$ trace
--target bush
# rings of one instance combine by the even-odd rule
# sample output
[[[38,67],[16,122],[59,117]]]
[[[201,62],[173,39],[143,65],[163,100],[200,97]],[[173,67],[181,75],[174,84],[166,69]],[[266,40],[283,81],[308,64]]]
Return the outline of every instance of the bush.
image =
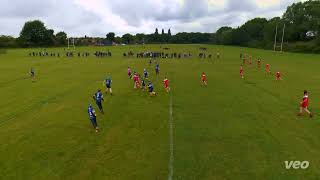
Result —
[[[17,43],[16,39],[10,36],[0,36],[0,48],[7,48],[12,47],[10,48],[15,47],[19,46],[17,44]]]
[[[320,46],[318,44],[317,40],[312,40],[314,41],[302,42],[289,43],[288,46],[285,46],[285,51],[297,52],[302,53],[320,53]]]

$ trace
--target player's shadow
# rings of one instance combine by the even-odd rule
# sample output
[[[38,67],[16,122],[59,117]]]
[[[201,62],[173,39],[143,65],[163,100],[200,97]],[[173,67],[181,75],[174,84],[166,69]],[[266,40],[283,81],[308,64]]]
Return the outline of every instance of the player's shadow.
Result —
[[[258,83],[246,80],[245,82],[246,84],[255,85]]]

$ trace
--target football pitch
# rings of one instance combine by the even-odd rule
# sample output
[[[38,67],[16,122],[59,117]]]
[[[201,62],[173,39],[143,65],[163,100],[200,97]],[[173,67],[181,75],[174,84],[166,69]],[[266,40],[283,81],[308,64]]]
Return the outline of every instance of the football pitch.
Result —
[[[158,180],[169,179],[185,180],[224,179],[276,179],[283,180],[318,179],[320,175],[320,124],[319,120],[320,94],[320,55],[282,53],[253,49],[235,47],[200,45],[166,45],[168,53],[178,53],[191,52],[194,57],[182,59],[156,59],[160,66],[160,75],[155,75],[155,61],[150,66],[149,59],[139,59],[135,57],[122,57],[124,52],[160,51],[160,45],[147,45],[145,46],[83,47],[75,49],[82,52],[86,51],[91,53],[90,58],[78,57],[68,58],[63,55],[63,48],[48,48],[48,52],[60,52],[62,57],[32,57],[27,54],[36,49],[11,49],[0,55],[0,179],[73,179],[77,180],[98,179]],[[88,117],[87,108],[90,103],[98,110],[91,96],[100,88],[104,90],[102,83],[109,72],[112,76],[113,96],[104,93],[104,114],[97,112],[97,119],[100,129],[100,133],[95,133]],[[129,79],[127,73],[127,67],[142,74],[144,67],[148,70],[157,95],[151,98],[147,92],[133,88],[133,80]],[[313,118],[297,116],[304,89],[309,91],[310,109],[314,114]],[[240,79],[239,70],[242,61],[239,57],[240,53],[250,54],[254,57],[253,65],[244,65],[245,79]],[[309,161],[308,169],[286,169],[285,161]],[[200,47],[207,47],[207,54],[221,53],[221,58],[202,59],[198,57]],[[95,50],[112,51],[112,57],[96,58],[92,54]],[[207,73],[208,87],[201,86],[201,72]],[[169,79],[170,94],[163,89],[163,80],[165,76]],[[36,82],[32,82],[28,72],[32,66],[36,73]],[[272,75],[265,74],[265,63],[271,64]],[[274,74],[278,70],[282,75],[282,81],[276,81]],[[261,69],[257,68],[256,60],[259,56],[262,60]]]

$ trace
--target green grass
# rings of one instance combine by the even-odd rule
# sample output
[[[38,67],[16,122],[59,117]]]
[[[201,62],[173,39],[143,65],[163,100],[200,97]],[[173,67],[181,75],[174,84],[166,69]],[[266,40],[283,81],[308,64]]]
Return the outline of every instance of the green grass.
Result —
[[[113,57],[99,59],[92,56],[88,58],[79,58],[29,57],[27,49],[8,50],[6,54],[0,55],[0,179],[138,179],[168,179],[169,147],[169,105],[170,95],[165,92],[162,86],[162,80],[167,74],[172,91],[174,131],[174,166],[173,179],[289,179],[318,179],[320,175],[320,148],[319,119],[320,93],[319,89],[320,75],[319,71],[320,63],[318,55],[291,54],[287,53],[281,54],[262,50],[217,46],[207,46],[209,52],[221,52],[222,56],[220,60],[201,60],[196,57],[202,45],[169,45],[169,52],[193,52],[194,58],[188,59],[160,60],[160,77],[155,77],[154,64],[150,67],[147,60],[121,57],[123,52],[134,51],[159,50],[159,44],[144,48],[136,46],[107,47],[113,52]],[[109,71],[112,75],[114,96],[105,95],[105,115],[98,114],[97,119],[102,132],[96,134],[93,130],[86,111],[89,103],[93,104],[92,95],[98,88],[102,88],[102,81]],[[246,52],[263,59],[263,63],[270,63],[272,71],[282,71],[284,81],[276,82],[274,76],[265,75],[263,66],[260,70],[254,65],[245,67],[245,80],[239,78],[240,52]],[[146,92],[134,90],[132,81],[127,78],[127,66],[142,73],[144,67],[151,73],[151,78],[158,96],[150,98]],[[316,114],[312,120],[307,117],[295,117],[298,110],[298,104],[302,97],[304,88],[310,92],[310,108]],[[291,160],[310,161],[310,167],[305,170],[287,170],[283,162]],[[200,76],[203,71],[208,74],[209,87],[200,87]],[[32,83],[27,74],[31,66],[35,68],[38,77],[36,82]],[[84,47],[77,50],[92,52],[101,48],[92,48]],[[62,49],[50,49],[50,51],[62,51]]]

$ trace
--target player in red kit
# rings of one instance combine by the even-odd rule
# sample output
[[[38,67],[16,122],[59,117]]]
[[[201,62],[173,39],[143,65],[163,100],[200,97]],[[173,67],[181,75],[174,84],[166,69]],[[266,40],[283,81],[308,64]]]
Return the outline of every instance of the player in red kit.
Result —
[[[203,72],[201,76],[201,79],[202,85],[207,86],[207,78],[205,73]]]
[[[169,81],[165,76],[165,79],[163,81],[165,90],[166,90],[168,93],[170,89],[169,86]]]
[[[304,111],[309,114],[309,117],[312,118],[313,116],[313,115],[308,109],[309,101],[308,97],[308,93],[305,89],[304,94],[304,96],[300,104],[300,111],[298,115],[299,116],[301,116],[303,114],[303,110]]]
[[[244,76],[244,70],[242,65],[240,65],[240,76],[243,80]]]
[[[278,70],[278,72],[276,72],[276,79],[277,81],[281,80],[281,74]]]
[[[135,73],[133,77],[134,83],[134,89],[140,88],[140,82],[139,77],[137,73]]]
[[[271,73],[270,70],[270,64],[266,64],[266,73],[270,74]]]

